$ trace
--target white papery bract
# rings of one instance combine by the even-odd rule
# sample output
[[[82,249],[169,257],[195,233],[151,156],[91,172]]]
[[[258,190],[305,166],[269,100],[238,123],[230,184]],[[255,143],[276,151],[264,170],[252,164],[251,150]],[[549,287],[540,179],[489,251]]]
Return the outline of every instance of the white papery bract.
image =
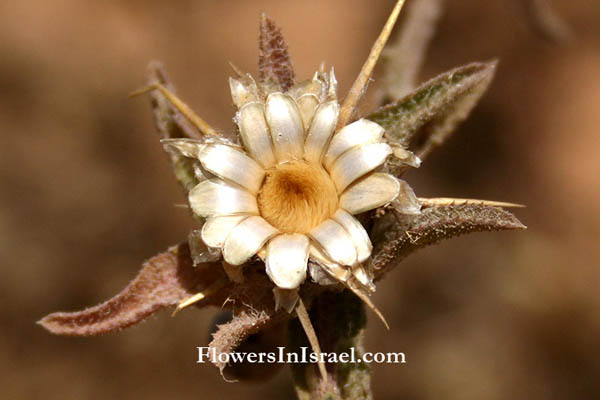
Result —
[[[170,150],[199,161],[205,178],[189,192],[189,202],[193,213],[206,219],[200,235],[207,246],[221,250],[224,261],[230,266],[241,265],[256,255],[264,260],[267,274],[274,283],[278,305],[290,310],[296,302],[296,292],[306,277],[309,258],[334,281],[361,287],[368,292],[374,290],[372,278],[362,264],[371,254],[372,246],[367,232],[354,215],[392,203],[408,214],[419,212],[420,204],[408,184],[381,170],[387,158],[399,152],[386,144],[383,128],[374,122],[360,119],[336,131],[340,109],[337,99],[337,84],[332,69],[331,73],[317,72],[312,79],[298,84],[285,92],[268,90],[255,82],[250,75],[229,81],[233,100],[238,109],[235,119],[239,129],[241,146],[226,142],[179,139],[166,141],[165,146]],[[310,271],[314,279],[323,273],[314,273]]]

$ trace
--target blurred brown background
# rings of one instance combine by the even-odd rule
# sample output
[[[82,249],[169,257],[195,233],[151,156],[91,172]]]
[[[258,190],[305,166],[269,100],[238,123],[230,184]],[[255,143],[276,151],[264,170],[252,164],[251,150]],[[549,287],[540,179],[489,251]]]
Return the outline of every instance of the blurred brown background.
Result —
[[[231,129],[233,112],[226,79],[230,74],[228,60],[255,74],[259,11],[266,10],[284,29],[299,79],[309,77],[322,60],[335,66],[342,94],[349,88],[394,1],[105,1],[101,2],[24,0],[0,2],[0,308],[0,385],[3,399],[147,399],[294,398],[287,370],[265,384],[225,383],[212,365],[196,365],[196,346],[207,345],[209,325],[217,310],[189,310],[172,319],[166,312],[120,334],[84,339],[54,337],[35,325],[35,321],[53,310],[73,310],[98,303],[118,292],[136,274],[141,261],[185,238],[193,223],[186,210],[173,205],[185,202],[155,135],[147,99],[128,100],[125,95],[142,84],[146,64],[152,59],[163,59],[182,97],[215,127]],[[366,343],[369,351],[406,352],[408,365],[374,365],[374,391],[377,399],[600,399],[600,217],[598,205],[600,198],[600,2],[555,0],[555,7],[575,33],[570,45],[554,45],[535,35],[517,2],[449,1],[420,77],[425,79],[466,62],[498,57],[501,61],[495,81],[481,103],[448,144],[406,177],[419,195],[484,198],[525,203],[529,207],[515,212],[529,228],[526,232],[477,234],[449,241],[412,256],[379,284],[375,299],[393,328],[388,332],[372,316]]]

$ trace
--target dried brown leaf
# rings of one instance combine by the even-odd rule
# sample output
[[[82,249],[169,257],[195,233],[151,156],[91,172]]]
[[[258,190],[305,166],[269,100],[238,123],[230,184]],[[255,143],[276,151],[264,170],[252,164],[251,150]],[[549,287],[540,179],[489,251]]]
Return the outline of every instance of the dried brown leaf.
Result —
[[[526,228],[514,215],[500,208],[480,205],[466,204],[454,206],[442,206],[426,208],[422,210],[421,214],[414,216],[401,216],[392,210],[376,222],[372,234],[374,248],[369,268],[374,272],[376,279],[380,279],[385,273],[397,265],[404,258],[420,248],[435,244],[442,240],[473,232],[522,229]]]
[[[111,299],[99,305],[77,312],[59,312],[48,315],[38,322],[45,328],[54,334],[76,336],[90,336],[113,332],[137,324],[150,315],[166,307],[174,306],[200,292],[206,293],[206,297],[194,304],[200,308],[211,305],[231,310],[236,314],[259,315],[272,323],[290,317],[287,312],[276,312],[273,296],[273,284],[264,272],[264,265],[260,263],[250,263],[240,268],[244,268],[244,282],[238,283],[222,284],[228,280],[220,262],[210,262],[197,264],[194,268],[188,244],[184,243],[154,257],[145,263],[135,279],[120,293]],[[308,284],[303,289],[304,295],[310,298],[321,292],[324,288],[313,284]],[[240,337],[248,336],[248,332],[239,332]],[[234,324],[230,327],[240,326]]]
[[[187,244],[182,244],[171,248],[166,252],[158,255],[145,262],[137,277],[120,293],[102,304],[77,312],[57,312],[49,315],[40,320],[39,324],[54,334],[75,336],[90,336],[114,332],[138,323],[152,314],[166,307],[173,306],[194,293],[197,286],[204,287],[223,276],[218,264],[205,264],[193,268]]]
[[[294,85],[294,72],[288,51],[288,47],[280,29],[275,24],[265,13],[262,13],[260,23],[259,50],[259,81],[271,89],[280,89],[285,91]]]

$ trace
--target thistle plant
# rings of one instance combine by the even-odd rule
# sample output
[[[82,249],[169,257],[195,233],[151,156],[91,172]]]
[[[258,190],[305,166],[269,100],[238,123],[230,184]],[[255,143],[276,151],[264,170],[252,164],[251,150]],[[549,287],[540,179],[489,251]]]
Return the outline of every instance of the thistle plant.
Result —
[[[291,349],[308,343],[315,352],[339,353],[351,347],[361,354],[366,319],[365,304],[388,326],[370,297],[377,282],[415,250],[469,232],[525,228],[512,214],[503,209],[517,204],[482,200],[418,197],[401,177],[408,168],[417,168],[434,148],[443,144],[460,121],[464,120],[490,84],[497,62],[471,63],[445,73],[415,88],[414,81],[428,38],[427,31],[435,20],[436,0],[417,1],[396,45],[383,50],[404,2],[396,4],[352,88],[340,102],[334,70],[321,66],[310,79],[297,82],[284,37],[274,23],[263,14],[260,21],[259,74],[256,78],[235,68],[229,83],[236,111],[234,133],[221,135],[179,98],[161,62],[150,63],[146,87],[134,94],[150,93],[156,126],[176,176],[187,196],[191,213],[200,226],[185,241],[146,261],[138,275],[122,292],[106,302],[79,312],[53,312],[39,323],[53,334],[91,336],[116,331],[135,324],[166,307],[175,307],[175,313],[193,305],[198,308],[216,305],[233,313],[229,322],[219,325],[209,346],[218,354],[229,353],[249,343],[249,337],[284,343]],[[330,398],[357,399],[371,398],[370,377],[366,364],[322,363],[293,365],[294,384],[299,398]],[[378,97],[389,103],[362,117],[356,115],[358,103],[383,52],[386,86]],[[222,373],[228,366],[217,359],[213,361]],[[417,45],[405,39],[419,37]],[[239,370],[235,376],[249,375]]]

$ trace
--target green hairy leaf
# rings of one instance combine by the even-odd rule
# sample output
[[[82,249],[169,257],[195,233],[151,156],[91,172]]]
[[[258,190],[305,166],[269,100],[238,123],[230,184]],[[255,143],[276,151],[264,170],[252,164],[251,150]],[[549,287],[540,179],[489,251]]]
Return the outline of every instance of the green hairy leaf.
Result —
[[[487,88],[493,77],[496,66],[496,61],[485,63],[472,63],[449,71],[425,83],[403,98],[395,102],[380,108],[365,118],[378,123],[386,129],[388,138],[391,142],[406,147],[410,144],[411,140],[420,129],[426,127],[426,139],[423,145],[417,151],[417,155],[422,158],[430,151],[432,147],[441,145],[456,126],[466,118]]]

